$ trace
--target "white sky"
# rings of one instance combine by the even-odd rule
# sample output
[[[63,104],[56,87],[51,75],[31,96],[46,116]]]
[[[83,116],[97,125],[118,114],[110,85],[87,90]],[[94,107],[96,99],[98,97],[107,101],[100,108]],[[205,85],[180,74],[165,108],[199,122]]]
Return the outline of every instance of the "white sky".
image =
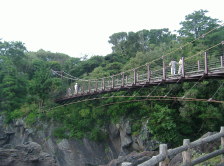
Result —
[[[153,29],[168,28],[172,31],[180,28],[179,23],[185,20],[185,16],[201,9],[208,10],[207,16],[223,21],[224,13],[224,0],[0,0],[0,39],[8,41],[22,41],[29,51],[36,51],[40,49],[43,49],[47,51],[64,53],[74,57],[81,57],[85,55],[105,55],[111,53],[111,46],[108,42],[109,38],[113,33],[122,32],[138,31],[144,29]]]

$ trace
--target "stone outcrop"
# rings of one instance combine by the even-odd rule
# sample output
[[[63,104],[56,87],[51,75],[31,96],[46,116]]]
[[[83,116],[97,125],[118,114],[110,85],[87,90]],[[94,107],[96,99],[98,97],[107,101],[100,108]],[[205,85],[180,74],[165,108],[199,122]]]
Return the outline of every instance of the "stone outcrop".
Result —
[[[130,126],[130,122],[128,121],[123,120],[120,124],[112,125],[109,128],[110,133],[114,133],[109,135],[112,137],[109,139],[114,139],[119,138],[120,140],[120,151],[119,156],[111,161],[107,164],[103,165],[104,166],[135,166],[143,162],[148,160],[153,156],[158,154],[158,152],[159,142],[151,139],[152,136],[146,127],[147,123],[148,122],[144,123],[139,135],[135,136],[132,135],[131,127]]]
[[[53,137],[52,134],[55,127],[53,123],[49,122],[49,124],[38,124],[34,127],[30,128],[26,125],[22,119],[18,119],[13,123],[5,127],[0,121],[0,129],[1,127],[0,136],[1,140],[0,151],[4,154],[5,158],[0,158],[0,163],[5,163],[4,166],[15,166],[20,165],[18,163],[22,163],[21,165],[33,165],[37,166],[45,164],[51,166],[48,160],[54,160],[56,165],[61,166],[71,166],[98,165],[101,163],[106,163],[112,159],[117,157],[119,152],[114,149],[112,144],[108,144],[111,142],[100,143],[94,142],[87,139],[78,140],[74,139],[62,139],[60,140]],[[26,153],[30,151],[29,148],[34,152],[39,152],[34,154]],[[16,157],[12,157],[10,153],[15,154]],[[35,144],[37,146],[32,146]],[[17,154],[22,153],[19,155]],[[26,157],[23,156],[26,155]]]
[[[55,159],[50,155],[47,153],[43,152],[41,146],[38,144],[34,142],[27,142],[27,143],[20,145],[18,145],[14,148],[9,148],[11,149],[5,148],[0,148],[0,165],[3,166],[47,166],[58,166]]]
[[[108,130],[109,140],[102,142],[95,142],[85,138],[81,140],[73,139],[55,139],[52,135],[56,125],[52,122],[42,123],[40,122],[31,128],[26,125],[22,119],[19,119],[10,125],[4,126],[3,121],[3,117],[0,116],[0,166],[4,163],[4,166],[18,166],[22,165],[27,166],[51,165],[60,166],[89,166],[104,165],[108,163],[116,163],[108,165],[120,165],[124,162],[130,162],[133,164],[133,158],[140,162],[149,158],[155,152],[149,152],[149,151],[157,149],[159,143],[156,141],[148,141],[151,136],[146,127],[141,129],[141,134],[137,136],[133,136],[131,131],[130,122],[126,120],[121,121],[119,124],[112,124],[108,126]],[[139,153],[132,151],[146,151],[148,152]]]
[[[141,163],[148,160],[153,156],[158,154],[158,152],[154,151],[145,151],[140,153],[134,152],[133,152],[125,156],[121,156],[117,159],[112,160],[111,162],[105,165],[101,165],[104,166],[136,166]]]

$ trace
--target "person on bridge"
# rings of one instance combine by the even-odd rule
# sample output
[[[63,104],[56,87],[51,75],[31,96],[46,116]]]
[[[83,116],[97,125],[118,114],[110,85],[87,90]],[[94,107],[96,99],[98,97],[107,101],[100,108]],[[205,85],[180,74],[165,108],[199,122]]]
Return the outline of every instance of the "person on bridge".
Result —
[[[171,68],[171,74],[172,76],[176,74],[176,68],[177,62],[174,60],[172,60],[169,64],[169,65]]]
[[[68,96],[72,96],[72,92],[71,88],[68,88],[67,93]]]
[[[181,75],[182,73],[183,63],[182,58],[181,58],[178,63],[179,65],[178,74]]]
[[[74,94],[77,94],[78,92],[78,84],[76,83],[74,87]]]

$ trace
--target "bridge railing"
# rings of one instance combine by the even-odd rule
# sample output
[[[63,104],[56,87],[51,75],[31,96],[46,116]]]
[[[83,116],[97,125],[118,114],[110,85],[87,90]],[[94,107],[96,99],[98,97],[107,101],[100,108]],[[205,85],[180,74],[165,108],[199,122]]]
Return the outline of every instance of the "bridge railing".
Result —
[[[130,70],[130,71],[125,72],[126,80],[126,86],[132,86],[134,83],[134,70]]]
[[[108,90],[111,89],[112,84],[112,80],[111,77],[106,77],[108,78],[104,78],[104,90]]]
[[[221,129],[219,133],[203,138],[200,139],[193,142],[189,142],[191,141],[188,139],[183,140],[183,145],[179,147],[172,149],[167,150],[167,144],[162,144],[161,143],[159,151],[161,153],[156,156],[154,156],[150,159],[138,165],[139,166],[154,166],[158,164],[161,166],[167,166],[172,158],[176,156],[177,154],[182,153],[183,163],[182,162],[183,165],[181,166],[192,166],[203,162],[207,160],[215,157],[219,155],[221,155],[221,162],[223,165],[224,161],[224,156],[220,154],[224,154],[224,127],[221,127]],[[192,158],[190,150],[191,149],[201,145],[206,144],[217,140],[220,139],[221,141],[221,149],[219,150],[217,150],[206,155],[198,158],[192,161]]]
[[[150,64],[150,82],[153,82],[151,83],[161,81],[164,79],[164,73],[162,73],[166,70],[164,70],[165,64],[163,60],[164,59],[161,59],[155,63]]]
[[[122,72],[121,74],[115,75],[114,78],[114,87],[112,88],[118,88],[122,86],[123,85],[124,87],[123,83],[124,85],[124,80]]]
[[[139,67],[136,72],[137,72],[136,77],[137,83],[141,83],[140,84],[144,83],[148,81],[148,74],[147,65],[142,65],[144,66]]]
[[[224,67],[223,64],[223,59],[224,61],[222,54],[222,52],[220,51],[210,51],[206,54],[208,54],[208,58],[207,56],[208,62],[208,67],[209,71],[213,71],[218,69],[218,70],[223,68]]]
[[[186,60],[184,62],[184,68],[185,74],[186,76],[190,76],[192,74],[200,74],[204,73],[205,69],[205,55],[202,54],[204,53],[199,53],[197,57],[193,56],[195,57],[186,58]]]
[[[102,79],[98,79],[97,82],[96,87],[96,91],[98,91],[102,89]]]
[[[152,83],[158,84],[159,82],[179,79],[187,77],[188,78],[194,76],[203,76],[208,74],[214,71],[224,70],[224,65],[223,50],[219,49],[210,49],[206,52],[200,52],[190,57],[182,58],[183,63],[182,68],[180,73],[178,73],[179,67],[178,61],[177,61],[175,74],[171,73],[171,68],[167,59],[161,58],[160,60],[154,61],[148,64],[146,64],[137,68],[133,69],[111,76],[98,79],[86,80],[82,80],[78,81],[79,87],[78,91],[79,92],[75,93],[74,84],[67,90],[66,97],[75,96],[73,95],[91,94],[100,92],[105,91],[110,91],[115,89],[119,90],[121,88],[142,85],[149,83],[154,84]]]

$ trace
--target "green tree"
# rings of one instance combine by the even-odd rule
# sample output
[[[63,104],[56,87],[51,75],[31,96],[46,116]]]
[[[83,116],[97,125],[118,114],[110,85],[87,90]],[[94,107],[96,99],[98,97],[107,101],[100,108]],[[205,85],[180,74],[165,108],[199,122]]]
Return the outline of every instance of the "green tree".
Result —
[[[207,32],[218,25],[219,20],[217,19],[212,19],[212,18],[205,15],[208,11],[206,10],[198,10],[200,11],[196,11],[189,15],[185,16],[185,21],[183,21],[180,23],[182,26],[178,32],[179,32],[180,36],[186,37],[197,38],[203,34]]]
[[[91,73],[95,68],[100,66],[104,61],[104,58],[100,56],[94,56],[89,59],[81,61],[81,62],[74,66],[73,67],[70,71],[71,74],[76,77],[81,77],[79,76],[86,74],[84,75],[89,75],[89,73]]]
[[[16,108],[22,105],[22,103],[26,100],[27,86],[27,80],[26,75],[24,72],[24,61],[26,48],[24,47],[23,43],[19,42],[1,42],[0,40],[0,90],[1,88],[0,95],[0,110],[11,111],[12,111]]]
[[[33,96],[37,96],[38,97],[37,99],[40,106],[43,106],[46,100],[49,99],[50,99],[55,96],[58,91],[60,91],[60,90],[62,83],[60,78],[56,78],[52,75],[50,66],[48,63],[41,61],[39,61],[39,66],[34,73],[33,79],[30,82],[30,87],[29,85],[30,92]]]
[[[113,53],[117,53],[121,55],[122,55],[124,50],[123,51],[124,47],[124,44],[127,39],[127,33],[125,32],[118,32],[120,33],[115,33],[109,37],[110,39],[108,42],[113,45],[112,46]]]

